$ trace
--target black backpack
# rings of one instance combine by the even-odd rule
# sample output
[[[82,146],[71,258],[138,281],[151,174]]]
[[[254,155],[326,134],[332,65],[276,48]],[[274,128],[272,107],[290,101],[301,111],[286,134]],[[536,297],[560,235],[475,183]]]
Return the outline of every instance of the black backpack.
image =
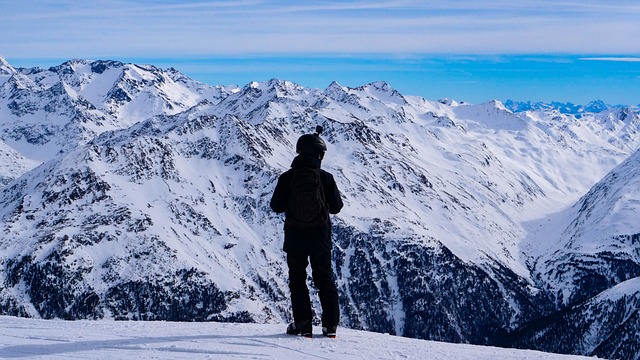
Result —
[[[328,223],[329,216],[328,207],[319,171],[311,168],[301,168],[294,171],[291,180],[287,211],[287,220],[288,224],[295,228],[302,229],[311,229]]]

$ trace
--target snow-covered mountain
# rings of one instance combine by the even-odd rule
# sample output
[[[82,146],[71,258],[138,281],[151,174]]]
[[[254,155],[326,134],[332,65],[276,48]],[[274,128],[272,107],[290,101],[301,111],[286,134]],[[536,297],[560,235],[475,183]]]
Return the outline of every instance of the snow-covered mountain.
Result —
[[[600,181],[572,207],[552,217],[557,222],[545,232],[543,237],[537,236],[532,237],[535,243],[531,245],[530,256],[535,259],[536,277],[544,279],[543,283],[550,287],[550,291],[557,294],[557,300],[565,305],[582,301],[631,278],[640,276],[640,253],[637,246],[640,239],[640,224],[637,217],[640,212],[640,151],[636,151]],[[579,266],[567,266],[572,263],[582,264]],[[540,246],[541,242],[547,240],[547,244]]]
[[[162,71],[150,65],[143,66],[112,61],[97,61],[73,60],[49,69],[15,69],[3,59],[0,63],[0,94],[4,104],[0,110],[0,128],[3,140],[24,155],[40,161],[47,161],[58,152],[69,150],[85,143],[104,131],[124,128],[155,115],[177,113],[188,109],[202,100],[217,101],[235,89],[207,86],[192,80],[173,69]]]
[[[541,110],[546,111],[554,110],[564,114],[569,114],[574,115],[579,118],[583,114],[599,113],[604,111],[627,108],[629,106],[619,105],[610,105],[601,100],[592,101],[586,105],[575,104],[568,102],[569,103],[555,102],[548,103],[542,102],[521,102],[510,100],[505,101],[505,106],[513,112],[520,112],[532,110],[537,111]]]
[[[553,349],[557,352],[572,354],[590,354],[601,358],[624,359],[637,359],[640,348],[638,344],[638,329],[640,325],[640,319],[638,309],[640,305],[640,278],[635,277],[606,290],[591,298],[568,307],[563,311],[554,313],[549,316],[533,321],[509,336],[511,342],[505,345],[530,349]]]
[[[547,292],[554,295],[560,311],[532,322],[512,334],[512,345],[528,348],[546,349],[552,348],[559,352],[577,354],[591,354],[606,358],[635,359],[640,355],[638,310],[640,306],[640,227],[637,220],[640,209],[640,151],[636,151],[600,181],[572,207],[533,223],[528,253],[533,262],[532,270],[538,284]]]
[[[503,344],[508,333],[511,344],[535,347],[523,329],[564,312],[633,277],[640,266],[635,218],[640,117],[636,108],[616,108],[575,116],[550,109],[513,112],[497,101],[474,105],[449,101],[432,101],[400,94],[382,81],[351,89],[334,82],[322,91],[275,79],[239,87],[213,87],[191,80],[176,70],[108,61],[74,60],[49,69],[16,69],[2,60],[0,76],[0,136],[8,155],[0,157],[7,170],[0,198],[0,314],[71,319],[88,318],[199,320],[284,323],[290,319],[282,244],[282,217],[272,213],[267,206],[278,175],[289,167],[297,138],[320,124],[329,148],[322,167],[333,173],[347,206],[334,220],[334,258],[340,293],[343,326],[420,338],[481,344]],[[575,332],[575,340],[592,344],[575,351],[590,355],[602,339]],[[630,351],[638,343],[627,339],[610,345]],[[542,351],[565,351],[549,341]]]

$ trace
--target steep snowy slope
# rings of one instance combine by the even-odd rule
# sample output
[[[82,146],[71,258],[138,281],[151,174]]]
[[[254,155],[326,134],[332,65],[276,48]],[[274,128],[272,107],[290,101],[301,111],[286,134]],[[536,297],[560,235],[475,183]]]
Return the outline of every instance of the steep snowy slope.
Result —
[[[273,237],[258,237],[259,224],[249,229],[239,216],[250,218],[249,212],[259,194],[253,194],[251,188],[243,188],[249,193],[238,193],[237,188],[253,175],[258,165],[246,172],[230,168],[226,172],[220,163],[237,161],[232,154],[220,152],[218,136],[210,138],[214,126],[222,131],[236,131],[235,120],[219,120],[212,116],[200,116],[193,119],[184,116],[178,118],[162,117],[140,123],[125,131],[108,132],[88,145],[37,168],[25,179],[8,186],[3,193],[6,238],[14,239],[3,244],[3,252],[8,259],[6,280],[11,287],[27,287],[20,304],[31,301],[32,305],[18,310],[45,317],[108,317],[142,319],[213,319],[226,309],[229,301],[239,302],[242,310],[268,317],[276,303],[261,301],[253,288],[262,275],[270,280],[282,278],[281,261],[274,262],[278,267],[269,266],[268,260],[281,258],[277,246],[265,247],[263,241],[272,241]],[[285,284],[279,283],[275,291],[279,292]],[[58,297],[69,300],[57,303]],[[264,228],[275,232],[274,226]],[[184,138],[195,132],[190,140]]]
[[[5,186],[0,194],[0,313],[36,317],[246,321],[283,323],[290,319],[282,241],[282,218],[269,210],[268,203],[278,175],[289,167],[297,138],[320,124],[329,149],[322,166],[334,174],[347,206],[334,220],[334,258],[340,294],[343,326],[422,338],[482,344],[498,344],[506,334],[583,299],[560,291],[566,283],[589,281],[591,273],[571,270],[558,275],[565,265],[558,260],[587,253],[583,248],[555,244],[562,234],[539,241],[537,234],[555,235],[547,224],[564,224],[555,213],[570,206],[640,145],[637,110],[626,108],[575,117],[547,110],[513,113],[497,101],[474,105],[449,101],[435,102],[400,94],[382,81],[351,89],[332,82],[326,90],[312,89],[276,79],[239,88],[210,87],[187,78],[175,70],[105,61],[74,60],[48,70],[7,68],[0,96],[2,135],[14,153],[45,162]],[[587,233],[596,217],[587,214],[575,232]],[[589,297],[630,277],[625,275],[610,279]],[[619,177],[634,178],[631,168],[621,166]],[[630,259],[622,252],[612,252],[614,261]],[[608,261],[609,251],[598,254],[598,261]],[[628,222],[634,212],[617,214]]]
[[[586,354],[605,358],[626,359],[640,359],[640,347],[638,343],[640,324],[640,278],[636,277],[621,283],[583,302],[570,307],[564,311],[536,321],[519,330],[510,336],[508,345],[517,347],[533,349],[553,349],[558,352],[570,354]]]
[[[547,349],[565,353],[584,354],[610,358],[640,359],[640,345],[637,340],[640,333],[640,320],[637,315],[640,308],[640,227],[637,220],[640,209],[640,151],[636,151],[599,182],[571,208],[549,217],[531,223],[530,238],[523,243],[532,265],[532,271],[538,285],[552,296],[561,311],[531,322],[510,335],[508,345],[526,348]]]
[[[640,151],[636,151],[599,182],[571,208],[557,217],[558,224],[554,224],[544,236],[532,237],[529,254],[535,261],[534,270],[538,279],[556,295],[559,303],[567,304],[582,301],[621,282],[640,275],[640,224],[637,217],[640,212]]]
[[[0,140],[0,188],[23,174],[29,170],[37,166],[39,162],[27,159],[19,153]]]
[[[0,56],[0,85],[2,85],[9,77],[13,76],[16,72],[15,68],[8,63],[4,57]]]

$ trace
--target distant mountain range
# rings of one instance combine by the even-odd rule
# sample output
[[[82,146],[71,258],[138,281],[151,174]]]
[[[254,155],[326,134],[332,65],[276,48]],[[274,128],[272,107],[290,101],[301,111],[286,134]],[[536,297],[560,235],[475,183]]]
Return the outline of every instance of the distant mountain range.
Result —
[[[475,105],[450,100],[434,101],[401,94],[382,81],[351,89],[334,82],[322,91],[278,79],[242,86],[210,86],[190,79],[177,70],[111,61],[72,60],[48,69],[16,69],[0,57],[0,285],[0,314],[47,318],[218,321],[284,323],[290,320],[286,267],[282,250],[282,217],[269,211],[268,203],[278,175],[289,167],[297,138],[322,124],[328,151],[322,167],[334,174],[346,207],[333,221],[335,275],[340,289],[341,325],[417,338],[519,347],[613,358],[639,358],[640,351],[638,308],[640,265],[640,188],[639,177],[640,115],[638,107],[610,106],[597,101],[586,106],[492,101]]]
[[[563,114],[568,114],[575,115],[578,119],[584,114],[590,114],[599,113],[614,109],[621,109],[630,108],[637,111],[638,109],[638,105],[631,107],[627,105],[609,105],[600,100],[593,101],[585,105],[580,105],[571,103],[553,102],[549,103],[541,102],[519,102],[511,100],[507,100],[505,103],[505,107],[514,112],[533,111],[555,110]]]

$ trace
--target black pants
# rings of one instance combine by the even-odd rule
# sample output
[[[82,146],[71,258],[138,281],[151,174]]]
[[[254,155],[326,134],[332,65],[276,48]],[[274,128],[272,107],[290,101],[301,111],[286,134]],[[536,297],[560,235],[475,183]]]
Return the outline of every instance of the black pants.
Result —
[[[316,255],[308,255],[304,254],[288,253],[287,260],[289,271],[289,284],[294,321],[297,325],[306,323],[312,321],[312,311],[308,287],[306,281],[307,276],[306,269],[310,259],[312,271],[312,276],[314,284],[319,292],[319,296],[322,309],[322,326],[328,327],[333,326],[337,326],[339,322],[339,313],[338,292],[334,280],[331,265],[331,253]]]

